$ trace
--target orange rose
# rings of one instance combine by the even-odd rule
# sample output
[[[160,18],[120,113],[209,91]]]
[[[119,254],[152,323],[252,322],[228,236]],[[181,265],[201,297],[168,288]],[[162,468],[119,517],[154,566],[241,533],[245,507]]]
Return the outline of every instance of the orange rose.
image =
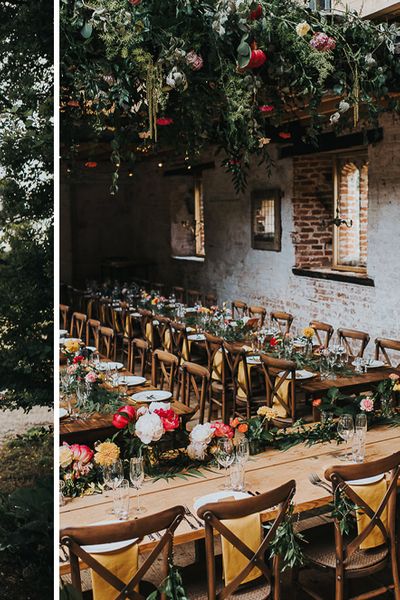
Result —
[[[312,402],[312,406],[317,407],[321,405],[322,401],[321,399],[314,399]]]
[[[243,423],[238,426],[238,431],[241,433],[246,433],[248,430],[248,425],[244,423]]]
[[[234,418],[231,422],[231,427],[235,428],[237,427],[239,423],[239,419],[238,418]]]

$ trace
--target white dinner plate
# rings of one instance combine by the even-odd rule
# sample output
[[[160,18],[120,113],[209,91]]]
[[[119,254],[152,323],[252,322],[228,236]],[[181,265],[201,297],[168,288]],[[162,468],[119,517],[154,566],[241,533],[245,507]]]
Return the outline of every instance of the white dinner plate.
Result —
[[[86,349],[93,353],[94,352],[98,351],[97,350],[97,348],[93,346],[86,346]]]
[[[186,328],[187,333],[188,332],[192,332],[196,331],[196,329],[192,327],[190,327],[190,326]]]
[[[60,338],[64,337],[68,335],[68,330],[62,329],[61,330],[60,328],[59,333]]]
[[[204,341],[206,338],[204,334],[192,334],[188,336],[188,340],[195,341]]]
[[[72,342],[76,341],[80,343],[83,341],[79,338],[61,338],[60,341],[60,345],[64,345],[67,341],[69,342],[73,341]]]
[[[138,539],[136,538],[132,539],[110,543],[84,546],[82,547],[88,554],[105,553],[110,552],[122,549],[131,545]],[[91,526],[106,525],[110,525],[116,523],[121,523],[121,520],[112,520],[108,521],[104,521],[98,522],[91,524]]]
[[[119,362],[109,361],[111,362],[100,362],[97,366],[96,368],[100,371],[105,371],[109,370],[118,369],[119,370],[123,368],[123,364]]]
[[[296,380],[304,380],[312,378],[316,376],[316,374],[306,370],[296,370]],[[279,376],[281,376],[285,373],[283,371],[279,373]],[[287,379],[291,379],[291,374],[289,374],[287,378]]]
[[[221,501],[225,498],[229,499],[233,497],[236,500],[241,500],[252,496],[246,492],[241,492],[230,490],[223,490],[217,492],[211,493],[196,499],[193,504],[194,511],[197,513],[198,509],[202,506],[208,503],[217,502]]]
[[[304,347],[306,346],[306,342],[303,340],[295,340],[297,339],[293,340],[293,346],[298,347]]]
[[[259,356],[255,355],[250,355],[252,356],[247,356],[246,359],[247,364],[258,365],[256,364],[261,364],[261,360]]]
[[[149,390],[145,391],[139,392],[131,396],[132,400],[139,402],[146,402],[150,403],[155,401],[157,402],[170,399],[172,397],[172,393],[168,391],[162,390]]]
[[[67,415],[68,417],[68,411],[64,408],[59,408],[59,418],[61,419],[66,417]]]
[[[140,319],[141,315],[141,314],[137,312],[130,312],[130,315],[134,317],[139,317]]]
[[[197,312],[197,309],[194,307],[187,307],[185,310],[186,313],[193,313]]]
[[[366,478],[354,480],[351,480],[347,481],[348,486],[349,485],[356,485],[354,486],[361,485],[366,485],[378,482],[384,478],[384,474],[378,474],[378,475]]]
[[[144,377],[136,376],[119,376],[117,382],[118,380],[118,385],[126,383],[129,386],[133,386],[140,385],[146,382],[146,380]]]
[[[385,366],[385,363],[382,361],[380,360],[370,359],[365,361],[365,365],[367,369],[375,368],[379,368]],[[352,362],[352,365],[356,367],[357,365],[356,361]]]

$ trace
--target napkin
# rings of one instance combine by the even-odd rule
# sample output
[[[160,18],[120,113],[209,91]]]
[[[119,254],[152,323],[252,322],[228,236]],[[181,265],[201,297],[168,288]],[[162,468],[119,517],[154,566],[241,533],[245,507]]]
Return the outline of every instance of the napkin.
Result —
[[[255,552],[261,544],[262,539],[261,532],[260,515],[256,513],[237,519],[232,519],[221,521],[229,530],[252,550]],[[223,567],[225,585],[228,585],[249,562],[247,558],[221,535]],[[250,572],[247,577],[242,580],[241,585],[254,580],[261,576],[262,572],[255,566]]]
[[[153,343],[153,330],[152,323],[148,322],[146,324],[145,331],[145,335],[147,340],[150,344],[152,347]]]
[[[287,404],[289,404],[289,398],[290,386],[291,382],[289,380],[285,380],[280,386],[277,392],[282,399]],[[287,418],[288,414],[286,410],[282,405],[275,394],[272,401],[272,405],[278,417]]]
[[[366,485],[354,486],[354,490],[370,507],[373,511],[377,510],[387,490],[387,484],[385,479],[383,479],[378,482]],[[385,541],[382,533],[378,526],[375,526],[371,532],[367,537],[360,545],[360,549],[364,550],[374,548],[383,544]],[[370,522],[369,516],[365,514],[363,510],[361,509],[356,511],[357,526],[358,534],[360,534]],[[388,512],[386,506],[381,516],[381,520],[387,530],[388,527]]]
[[[94,558],[108,570],[125,583],[130,581],[138,569],[138,545],[136,543],[126,548],[112,552],[99,554],[95,554]],[[91,573],[93,596],[93,600],[112,600],[118,596],[119,592],[112,585],[107,582],[97,573],[91,569]]]

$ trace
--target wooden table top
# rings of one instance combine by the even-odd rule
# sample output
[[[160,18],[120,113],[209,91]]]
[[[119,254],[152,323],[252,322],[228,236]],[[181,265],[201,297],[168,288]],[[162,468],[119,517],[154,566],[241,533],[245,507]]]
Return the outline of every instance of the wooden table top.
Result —
[[[399,370],[391,367],[383,367],[375,369],[370,369],[365,373],[358,374],[354,372],[353,374],[345,376],[337,376],[336,379],[327,379],[321,380],[320,373],[311,379],[303,381],[296,381],[296,386],[303,391],[313,396],[326,393],[330,388],[335,387],[339,388],[343,392],[367,391],[374,385],[387,378],[391,372],[399,372]]]
[[[307,477],[314,472],[322,477],[326,468],[339,463],[337,455],[343,451],[343,447],[331,442],[308,447],[302,444],[285,451],[272,449],[251,458],[246,465],[245,489],[251,491],[266,492],[290,480],[295,478],[297,487],[294,499],[296,512],[302,512],[324,506],[331,501],[331,496],[324,490],[311,484]],[[163,480],[155,481],[146,479],[141,492],[142,503],[146,508],[145,515],[154,514],[165,508],[180,504],[187,505],[193,513],[193,503],[195,499],[218,490],[223,483],[224,475],[222,471],[216,470],[212,472],[204,471],[204,478],[183,480],[178,478],[168,481]],[[108,514],[112,505],[111,494],[107,493],[68,500],[65,506],[60,508],[60,527],[92,524],[112,518]],[[367,432],[366,453],[366,461],[374,460],[389,455],[400,448],[400,429],[387,427],[379,427]],[[198,539],[204,538],[204,528],[198,527],[193,531],[185,520],[179,526],[175,535],[175,544],[182,544]],[[140,543],[140,552],[148,552],[155,544],[146,538]],[[266,521],[274,516],[273,510],[262,515],[262,519]],[[63,574],[68,572],[70,566],[66,562],[60,566]],[[135,490],[131,489],[132,505],[134,505]]]

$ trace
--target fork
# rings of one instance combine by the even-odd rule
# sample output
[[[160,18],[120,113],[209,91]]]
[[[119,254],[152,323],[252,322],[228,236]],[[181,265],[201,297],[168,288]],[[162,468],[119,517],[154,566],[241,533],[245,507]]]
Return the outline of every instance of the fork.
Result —
[[[331,493],[331,489],[329,485],[322,480],[316,473],[311,473],[308,478],[311,483],[312,484],[320,487]]]
[[[203,523],[192,513],[187,505],[184,505],[185,512],[185,516],[191,516],[198,525],[199,527],[203,527]]]

